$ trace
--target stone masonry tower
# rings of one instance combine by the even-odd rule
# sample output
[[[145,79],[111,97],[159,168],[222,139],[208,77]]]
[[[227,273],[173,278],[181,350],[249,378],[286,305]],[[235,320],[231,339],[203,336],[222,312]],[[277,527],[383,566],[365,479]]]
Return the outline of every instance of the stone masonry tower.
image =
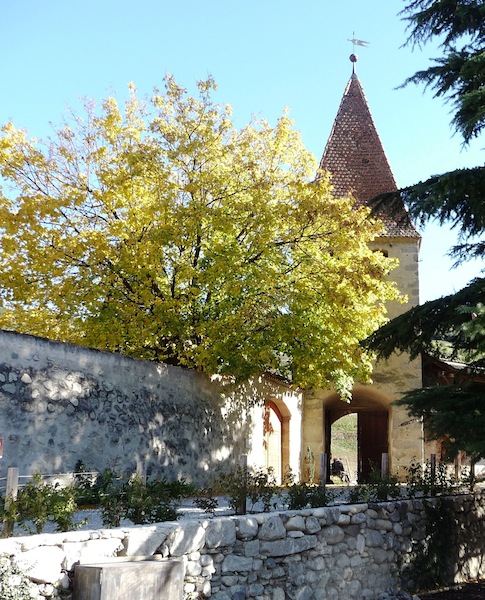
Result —
[[[315,456],[320,452],[331,453],[332,424],[346,414],[357,413],[357,440],[356,475],[361,482],[366,480],[372,468],[380,468],[383,455],[388,458],[392,472],[397,472],[414,460],[422,461],[422,424],[410,419],[403,408],[392,406],[392,402],[400,397],[401,393],[421,386],[421,361],[410,362],[407,355],[394,355],[390,360],[376,363],[372,385],[355,385],[351,404],[344,403],[332,390],[318,390],[306,395],[303,410],[303,449],[310,448]],[[358,205],[364,205],[380,193],[396,191],[397,187],[369,108],[362,86],[355,72],[356,55],[351,55],[353,73],[347,85],[320,163],[320,168],[330,173],[335,195],[342,196],[351,194]],[[388,316],[393,318],[419,302],[418,259],[420,236],[410,221],[403,205],[399,213],[381,208],[377,216],[384,222],[386,232],[372,244],[376,250],[399,260],[399,266],[389,276],[397,283],[399,290],[409,298],[406,304],[391,302],[388,307]]]

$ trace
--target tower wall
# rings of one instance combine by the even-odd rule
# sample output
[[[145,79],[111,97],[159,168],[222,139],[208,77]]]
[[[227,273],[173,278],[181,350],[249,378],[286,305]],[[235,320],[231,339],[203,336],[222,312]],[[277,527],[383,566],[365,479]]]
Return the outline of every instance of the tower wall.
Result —
[[[356,386],[355,397],[378,396],[380,407],[389,412],[389,437],[388,441],[390,470],[402,477],[406,468],[414,461],[422,461],[424,452],[422,423],[409,417],[405,408],[391,405],[405,392],[422,386],[421,359],[410,361],[407,354],[394,354],[387,360],[378,361],[375,365],[372,377],[373,383],[368,386]],[[396,284],[401,293],[407,297],[407,303],[391,302],[388,306],[388,316],[391,320],[419,303],[419,283],[418,264],[420,238],[399,238],[381,238],[374,243],[373,247],[384,252],[391,258],[398,258],[399,266],[391,272],[390,277]],[[305,393],[302,418],[302,452],[309,446],[316,458],[317,478],[319,474],[318,455],[326,450],[326,432],[330,427],[325,422],[326,410],[334,401],[335,393],[330,390],[312,390]],[[301,471],[305,474],[305,464],[303,456]],[[349,412],[353,412],[351,403]]]

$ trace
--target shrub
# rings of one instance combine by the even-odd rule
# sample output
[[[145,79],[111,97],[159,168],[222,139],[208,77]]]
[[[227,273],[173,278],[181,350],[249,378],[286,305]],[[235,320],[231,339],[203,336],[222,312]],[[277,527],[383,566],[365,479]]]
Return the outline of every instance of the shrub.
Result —
[[[56,523],[56,531],[66,531],[75,529],[82,525],[82,521],[75,524],[74,519],[77,508],[75,497],[75,490],[73,485],[63,487],[58,484],[45,483],[39,473],[33,475],[32,480],[19,490],[16,499],[10,502],[7,509],[3,500],[2,517],[10,523],[16,523],[23,529],[30,533],[42,533],[47,522]]]
[[[277,502],[276,498],[279,494],[279,488],[277,487],[275,477],[272,469],[246,469],[242,467],[237,467],[234,471],[226,472],[222,472],[219,476],[215,484],[216,487],[229,496],[229,507],[237,513],[245,512],[247,507],[247,499],[251,504],[252,511],[257,503],[261,502],[263,506],[263,511],[267,512]]]
[[[331,502],[335,500],[337,496],[333,493],[328,491],[326,487],[305,483],[293,483],[287,487],[288,497],[288,508],[291,510],[296,510],[303,509],[309,506],[313,508],[318,507],[326,506]]]
[[[182,498],[192,497],[196,495],[198,491],[197,487],[193,483],[189,482],[184,478],[178,480],[170,481],[165,478],[153,480],[156,486],[159,491],[165,493],[170,498],[178,500]]]
[[[89,471],[81,459],[76,462],[74,471],[75,481],[74,485],[76,496],[76,501],[79,506],[95,506],[99,505],[99,497],[98,493],[99,489],[96,485],[100,473]]]
[[[122,519],[128,519],[137,524],[141,524],[175,520],[177,515],[175,500],[192,488],[183,481],[169,482],[165,479],[158,479],[147,482],[142,481],[139,475],[134,474],[127,479],[109,468],[99,475],[95,485],[99,498],[103,523],[107,527],[119,527]]]
[[[374,500],[384,501],[398,498],[401,494],[401,489],[398,478],[394,474],[381,475],[380,470],[374,469],[370,472],[369,481],[367,485],[370,497]]]
[[[287,490],[288,494],[288,508],[291,510],[297,510],[302,509],[307,507],[309,503],[308,496],[308,489],[309,485],[306,483],[293,483],[288,486]]]
[[[98,504],[101,509],[102,522],[105,527],[119,527],[122,519],[125,514],[125,504],[123,499],[124,491],[124,483],[121,475],[110,468],[105,468],[97,477],[93,485],[93,497],[97,499]]]
[[[218,500],[215,496],[214,491],[212,487],[207,487],[200,490],[198,495],[194,501],[196,506],[201,510],[209,514],[214,515],[215,511],[219,504]]]
[[[144,483],[138,475],[133,475],[124,488],[124,501],[126,505],[125,516],[135,524],[139,524],[159,522],[170,520],[175,520],[177,517],[176,507],[171,496],[175,489],[180,494],[179,488],[165,485],[164,481],[156,480]]]
[[[424,469],[420,463],[412,462],[410,466],[406,469],[407,473],[406,477],[407,491],[409,496],[413,497],[417,495],[432,496],[450,494],[457,488],[458,484],[453,475],[449,474],[445,463],[439,462],[433,471],[430,462],[426,462]]]
[[[277,499],[279,495],[273,468],[267,469],[257,469],[248,473],[248,496],[252,504],[251,509],[254,509],[255,505],[260,502],[262,503],[264,512],[268,512],[273,507],[277,504]]]
[[[369,502],[372,498],[372,494],[370,488],[366,485],[361,484],[351,487],[349,487],[348,492],[349,503],[354,503]]]

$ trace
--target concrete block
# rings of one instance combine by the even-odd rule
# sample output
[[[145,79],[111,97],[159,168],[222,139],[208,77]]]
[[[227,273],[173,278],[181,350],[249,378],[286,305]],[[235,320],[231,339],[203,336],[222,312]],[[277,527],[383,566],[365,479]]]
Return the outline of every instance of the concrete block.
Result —
[[[126,598],[132,600],[157,600],[162,597],[172,600],[183,600],[184,565],[182,560],[149,560],[135,561],[118,559],[110,562],[86,565],[76,565],[74,583],[74,600],[109,600]]]

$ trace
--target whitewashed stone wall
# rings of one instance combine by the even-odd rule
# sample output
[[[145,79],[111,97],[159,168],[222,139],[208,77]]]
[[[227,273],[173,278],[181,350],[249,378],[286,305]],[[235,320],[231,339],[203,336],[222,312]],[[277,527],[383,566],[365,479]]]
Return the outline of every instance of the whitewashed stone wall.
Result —
[[[133,471],[141,465],[149,476],[164,476],[170,479],[185,478],[199,485],[206,484],[220,464],[228,468],[238,464],[239,457],[253,448],[250,465],[264,465],[263,439],[254,439],[255,433],[261,437],[264,433],[253,425],[263,420],[261,407],[267,399],[280,398],[292,411],[292,470],[298,475],[300,434],[299,405],[301,394],[278,382],[266,377],[237,386],[227,379],[215,379],[191,370],[127,358],[121,355],[0,330],[0,437],[4,438],[3,458],[0,462],[0,477],[5,477],[7,467],[18,467],[22,476],[38,472],[49,474],[73,471],[79,459],[90,469],[102,470],[109,467],[122,471]]]
[[[408,569],[411,553],[424,540],[426,514],[422,500],[403,500],[376,504],[359,504],[243,516],[210,518],[117,529],[41,535],[0,540],[0,554],[26,567],[32,566],[31,575],[38,597],[54,598],[61,592],[69,597],[72,589],[72,574],[77,563],[88,564],[103,562],[108,557],[150,556],[158,553],[166,558],[183,558],[185,565],[185,600],[209,598],[213,600],[302,600],[377,599],[385,590],[401,588],[409,582]],[[449,536],[450,583],[485,576],[485,565],[482,559],[485,536],[485,497],[477,494],[446,499],[453,523]]]

